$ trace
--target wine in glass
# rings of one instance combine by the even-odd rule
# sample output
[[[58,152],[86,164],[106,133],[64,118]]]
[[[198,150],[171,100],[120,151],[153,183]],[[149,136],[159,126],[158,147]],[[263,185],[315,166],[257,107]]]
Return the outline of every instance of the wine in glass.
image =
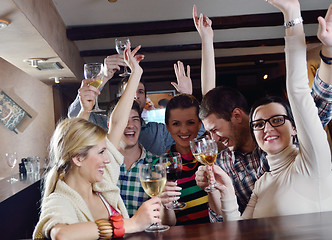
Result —
[[[18,181],[18,179],[14,178],[13,175],[13,169],[16,165],[17,161],[17,155],[15,151],[14,153],[10,154],[9,153],[5,153],[6,161],[8,165],[11,169],[11,178],[8,180],[7,181],[11,183]]]
[[[166,169],[165,164],[161,163],[153,164],[154,163],[149,163],[147,164],[143,164],[139,165],[139,175],[141,184],[145,192],[151,197],[155,196],[159,196],[162,192],[165,186],[166,182]],[[170,227],[166,225],[162,225],[158,223],[155,223],[145,230],[147,232],[162,232],[168,230]]]
[[[116,50],[118,53],[119,54],[123,55],[127,44],[131,42],[130,41],[129,38],[125,37],[121,38],[116,38],[115,40],[115,44]],[[124,77],[129,76],[131,74],[128,70],[127,66],[124,67],[124,72],[120,74],[119,75],[119,76]]]
[[[160,156],[161,160],[165,165],[166,166],[167,178],[168,181],[176,182],[176,180],[180,177],[182,170],[182,159],[180,153],[174,152],[169,152],[162,155]],[[176,210],[180,210],[186,207],[186,203],[180,202],[176,200],[174,200],[171,205],[166,206],[167,209]]]
[[[89,84],[89,85],[99,88],[103,81],[104,72],[103,65],[102,63],[86,63],[88,64],[84,64],[84,75],[86,79],[94,79],[94,81],[90,83]],[[96,96],[95,106],[93,110],[89,111],[92,112],[102,112],[106,110],[104,110],[99,108],[98,101],[98,96]]]
[[[217,158],[218,152],[218,147],[216,142],[208,136],[205,137],[199,140],[194,140],[190,141],[190,146],[192,153],[196,160],[202,163],[203,164],[208,166],[209,172],[213,170],[211,168]],[[213,173],[211,173],[212,181],[204,190],[207,192],[211,192],[215,190],[218,185],[215,180],[214,177]]]

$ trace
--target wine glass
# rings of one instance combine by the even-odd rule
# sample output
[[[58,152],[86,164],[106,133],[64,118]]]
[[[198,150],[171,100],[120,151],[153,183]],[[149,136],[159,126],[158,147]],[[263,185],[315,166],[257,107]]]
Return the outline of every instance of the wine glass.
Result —
[[[167,180],[170,181],[174,182],[180,177],[182,170],[182,159],[180,153],[174,152],[168,152],[160,156],[161,161],[165,164],[166,168],[167,176]],[[180,210],[186,207],[186,203],[180,202],[176,200],[174,200],[171,205],[166,206],[167,209],[174,210]]]
[[[84,75],[86,79],[94,79],[94,81],[88,84],[98,88],[99,88],[103,81],[104,72],[103,65],[102,63],[86,63],[88,64],[84,64]],[[94,109],[89,112],[102,112],[106,110],[104,110],[99,108],[98,101],[98,95],[97,95]]]
[[[205,137],[199,140],[191,140],[190,142],[190,146],[192,153],[196,160],[202,163],[203,164],[208,166],[209,172],[213,171],[212,170],[211,168],[214,163],[216,160],[218,153],[218,147],[216,142],[208,136]],[[207,192],[211,192],[214,191],[219,184],[216,183],[213,173],[211,173],[212,181],[204,190]]]
[[[139,165],[139,176],[141,184],[145,192],[151,197],[155,196],[159,196],[162,192],[165,186],[166,182],[166,168],[164,163],[158,163],[156,164],[150,163],[146,164],[143,164]],[[166,225],[162,225],[159,223],[153,223],[150,227],[145,230],[147,232],[162,232],[168,230],[170,227]]]
[[[6,161],[8,165],[11,169],[11,178],[8,180],[7,181],[11,183],[18,181],[18,179],[14,178],[13,175],[13,169],[16,165],[17,161],[17,155],[15,151],[14,153],[10,154],[9,153],[5,153]]]
[[[116,50],[118,53],[119,54],[123,55],[127,44],[131,42],[130,41],[129,38],[125,37],[121,38],[116,38],[115,40],[115,44]],[[131,74],[128,70],[127,66],[124,67],[124,72],[120,74],[119,75],[119,76],[124,77],[129,76]]]

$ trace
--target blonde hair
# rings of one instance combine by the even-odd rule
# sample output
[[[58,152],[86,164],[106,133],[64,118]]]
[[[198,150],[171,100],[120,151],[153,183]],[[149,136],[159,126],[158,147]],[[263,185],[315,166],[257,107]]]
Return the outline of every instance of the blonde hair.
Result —
[[[68,118],[59,122],[50,140],[49,151],[50,163],[52,167],[47,174],[43,189],[43,200],[52,193],[58,180],[61,179],[68,174],[72,164],[72,158],[76,156],[86,157],[90,149],[95,146],[106,137],[107,133],[104,129],[84,119],[78,118],[74,118],[70,119]]]

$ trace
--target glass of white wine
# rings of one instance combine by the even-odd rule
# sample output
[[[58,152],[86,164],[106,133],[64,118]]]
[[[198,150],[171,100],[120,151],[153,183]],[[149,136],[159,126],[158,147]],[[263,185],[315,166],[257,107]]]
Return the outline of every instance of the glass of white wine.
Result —
[[[115,40],[115,44],[116,50],[118,53],[119,54],[123,55],[127,44],[131,42],[130,41],[128,37],[125,37],[121,38],[116,38]],[[127,66],[124,67],[124,72],[120,74],[119,75],[119,76],[124,77],[129,76],[131,74],[128,70]]]
[[[13,169],[16,165],[17,161],[17,155],[15,151],[14,153],[10,154],[9,153],[5,153],[6,161],[8,165],[11,169],[11,178],[8,180],[7,181],[11,183],[18,181],[18,179],[14,178],[13,173]]]
[[[215,162],[217,158],[218,152],[218,147],[216,142],[208,136],[198,140],[194,140],[190,141],[190,146],[192,153],[196,160],[205,165],[207,165],[212,178],[212,182],[204,189],[206,192],[210,192],[214,191],[219,184],[217,184],[215,180],[214,175],[211,168]]]
[[[89,84],[89,85],[99,88],[102,83],[103,83],[104,71],[103,64],[101,63],[88,63],[84,64],[84,75],[85,79],[94,79],[94,81]],[[99,108],[98,101],[98,95],[97,95],[94,109],[89,112],[104,112],[105,110]]]
[[[143,164],[139,165],[139,175],[142,187],[146,193],[147,194],[151,197],[155,196],[159,196],[162,192],[165,186],[166,182],[166,168],[164,163],[158,163],[156,164],[150,163],[146,164]],[[147,232],[162,232],[168,230],[170,227],[166,225],[162,225],[159,223],[155,223],[145,230]]]

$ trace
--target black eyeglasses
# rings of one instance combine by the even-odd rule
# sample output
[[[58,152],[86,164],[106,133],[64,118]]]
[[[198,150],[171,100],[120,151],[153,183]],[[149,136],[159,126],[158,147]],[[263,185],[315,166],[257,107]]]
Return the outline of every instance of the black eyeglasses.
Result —
[[[283,125],[285,123],[286,119],[289,119],[289,117],[285,115],[276,115],[266,119],[259,119],[251,122],[250,124],[251,128],[255,131],[262,130],[264,129],[267,122],[269,122],[271,126],[276,127]]]

